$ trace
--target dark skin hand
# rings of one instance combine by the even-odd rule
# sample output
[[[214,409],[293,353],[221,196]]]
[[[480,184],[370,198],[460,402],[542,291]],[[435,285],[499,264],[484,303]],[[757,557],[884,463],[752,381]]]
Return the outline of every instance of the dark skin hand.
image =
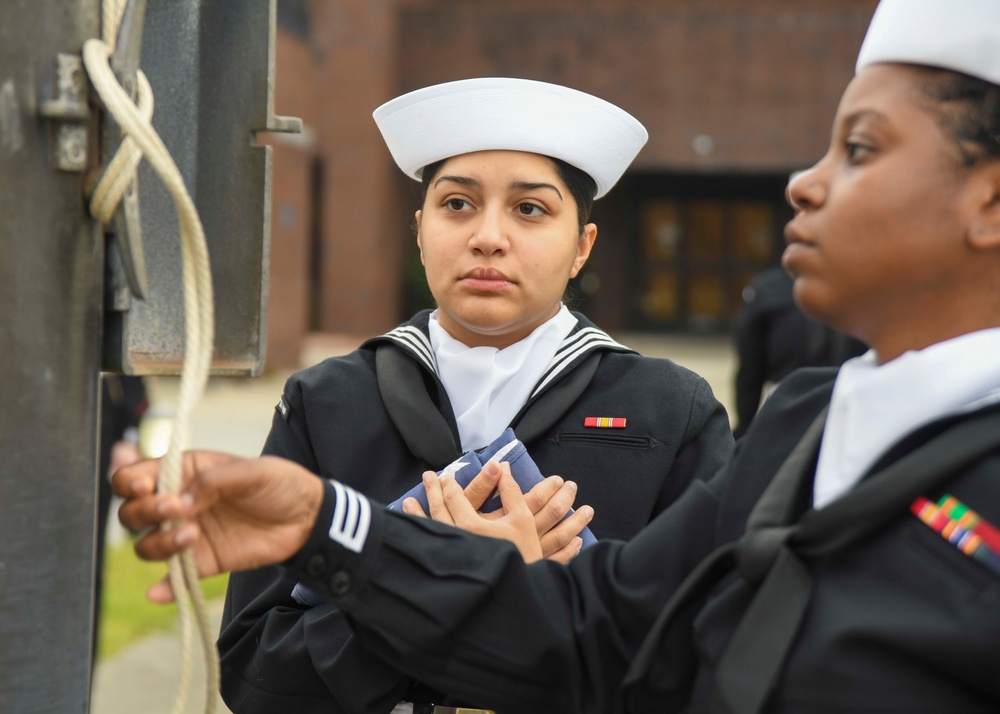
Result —
[[[112,486],[115,493],[126,500],[118,513],[122,524],[135,532],[157,526],[141,537],[134,546],[138,555],[145,560],[164,560],[187,548],[191,548],[200,576],[207,577],[228,571],[249,569],[287,560],[305,544],[318,514],[323,496],[323,484],[314,474],[291,462],[273,457],[247,459],[214,452],[185,452],[182,465],[183,483],[182,494],[156,494],[159,460],[146,460],[119,470],[113,477]],[[174,597],[166,581],[153,586],[146,595],[154,602],[170,602]],[[174,529],[164,531],[157,527],[171,519],[181,521]]]
[[[182,464],[183,489],[180,494],[156,493],[160,460],[145,460],[121,469],[112,478],[113,491],[125,500],[118,513],[121,524],[134,531],[147,531],[136,541],[135,550],[145,560],[165,560],[186,549],[191,549],[201,578],[229,571],[250,569],[287,560],[304,546],[316,521],[323,498],[323,482],[313,474],[295,463],[276,457],[245,458],[214,452],[185,452]],[[576,485],[557,476],[547,478],[524,495],[510,473],[508,464],[491,463],[463,490],[452,477],[439,478],[431,471],[422,475],[432,517],[478,534],[513,541],[527,561],[546,556],[564,563],[579,551],[582,541],[577,535],[593,517],[593,510],[585,505],[563,521],[576,495]],[[174,599],[167,580],[152,586],[146,596],[153,602],[166,603]],[[499,492],[503,508],[485,516],[476,510],[495,489]],[[424,515],[411,502],[403,508],[413,515]],[[160,530],[161,524],[174,520],[178,524],[170,530]]]

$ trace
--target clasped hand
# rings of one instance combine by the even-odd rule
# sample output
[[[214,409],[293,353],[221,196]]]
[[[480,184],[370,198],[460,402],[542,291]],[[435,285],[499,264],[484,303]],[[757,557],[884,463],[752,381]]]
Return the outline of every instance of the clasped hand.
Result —
[[[593,508],[582,506],[566,518],[577,495],[577,484],[552,475],[535,486],[524,496],[511,474],[509,464],[490,461],[463,491],[452,476],[438,477],[433,471],[422,474],[431,518],[477,534],[509,540],[517,546],[526,562],[547,558],[565,563],[577,554],[583,545],[579,534],[593,518]],[[499,492],[502,508],[489,513],[477,511],[495,491]],[[415,498],[407,498],[403,504],[403,511],[412,515],[427,516]]]

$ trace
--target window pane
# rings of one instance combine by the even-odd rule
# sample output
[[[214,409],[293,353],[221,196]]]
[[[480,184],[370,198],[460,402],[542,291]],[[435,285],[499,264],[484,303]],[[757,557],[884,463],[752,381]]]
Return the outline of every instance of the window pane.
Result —
[[[676,319],[678,311],[677,290],[677,283],[675,274],[671,271],[661,270],[646,274],[644,288],[639,300],[639,309],[645,317],[653,321],[666,322]]]
[[[725,303],[723,290],[722,277],[716,271],[699,271],[692,273],[688,281],[688,321],[693,327],[700,329],[713,329],[725,313],[723,307]]]
[[[734,204],[735,230],[735,258],[765,264],[770,262],[774,240],[774,218],[772,205],[761,202],[741,202]]]
[[[687,244],[687,254],[690,258],[702,260],[706,259],[715,260],[722,260],[724,256],[725,203],[717,201],[694,201],[687,206],[686,215],[686,227],[684,238]]]
[[[647,202],[643,207],[641,215],[642,245],[642,251],[643,257],[653,260],[671,260],[675,258],[680,244],[680,230],[677,203],[672,201],[660,200]]]

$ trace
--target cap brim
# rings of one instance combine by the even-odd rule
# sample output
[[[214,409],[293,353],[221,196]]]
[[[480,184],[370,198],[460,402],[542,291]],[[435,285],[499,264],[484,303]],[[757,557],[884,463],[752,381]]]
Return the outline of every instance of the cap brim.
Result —
[[[605,195],[622,175],[647,140],[648,135],[641,123],[626,111],[602,99],[567,87],[529,80],[508,78],[480,78],[446,83],[417,90],[392,100],[376,109],[373,116],[397,165],[409,176],[419,180],[421,170],[428,164],[462,154],[486,150],[509,150],[530,152],[558,158],[582,170],[593,178],[597,186],[595,198]]]

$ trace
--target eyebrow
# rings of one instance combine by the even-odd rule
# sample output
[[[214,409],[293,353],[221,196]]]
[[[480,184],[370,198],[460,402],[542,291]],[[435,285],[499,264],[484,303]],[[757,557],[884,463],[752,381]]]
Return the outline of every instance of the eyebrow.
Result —
[[[518,181],[514,181],[510,186],[511,189],[520,190],[525,190],[550,189],[556,193],[562,201],[563,197],[557,186],[547,183],[526,182]]]
[[[890,123],[889,117],[881,112],[874,109],[860,109],[844,117],[842,123],[845,127],[853,124],[864,118],[870,118],[883,123]]]
[[[510,184],[510,189],[517,190],[526,190],[549,189],[553,191],[563,200],[563,196],[556,186],[548,183],[540,182],[533,182],[515,181]],[[481,184],[476,180],[470,177],[453,175],[442,175],[434,183],[435,189],[441,182],[453,182],[464,186],[468,186],[476,188],[481,188]]]
[[[476,187],[480,187],[479,182],[471,178],[462,176],[443,175],[436,180],[434,184],[435,189],[440,183],[447,181],[456,183],[467,186]]]

